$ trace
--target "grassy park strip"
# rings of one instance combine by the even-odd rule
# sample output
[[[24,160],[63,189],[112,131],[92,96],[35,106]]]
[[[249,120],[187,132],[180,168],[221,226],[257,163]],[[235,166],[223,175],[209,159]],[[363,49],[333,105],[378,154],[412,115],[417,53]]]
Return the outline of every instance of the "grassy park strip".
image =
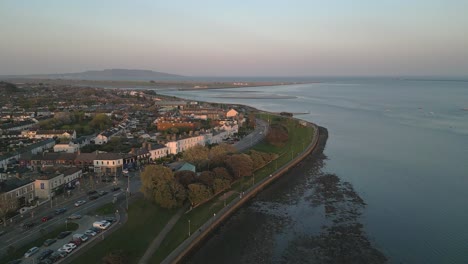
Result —
[[[148,245],[165,225],[170,218],[178,210],[173,210],[163,209],[141,198],[132,203],[128,212],[128,221],[120,228],[106,238],[104,243],[100,243],[90,249],[73,261],[73,263],[102,263],[102,260],[108,253],[121,250],[125,252],[128,259],[128,263],[137,263],[142,254],[144,253]]]
[[[8,262],[13,260],[22,258],[25,252],[31,248],[35,246],[39,246],[43,245],[44,241],[48,239],[56,239],[57,235],[64,231],[73,231],[78,229],[78,224],[72,222],[68,222],[70,223],[60,225],[57,228],[50,232],[43,235],[39,238],[17,249],[11,248],[13,249],[9,250],[8,254],[0,259],[0,263],[8,263]]]
[[[314,132],[313,128],[300,125],[296,120],[265,113],[261,113],[258,117],[265,120],[270,120],[271,124],[282,124],[288,128],[289,137],[288,141],[284,146],[280,147],[273,146],[265,142],[260,143],[253,147],[254,150],[278,154],[279,157],[254,173],[254,179],[251,177],[245,177],[233,184],[231,190],[226,191],[229,193],[235,192],[236,195],[231,195],[225,199],[227,204],[236,198],[237,193],[244,191],[254,183],[267,177],[283,165],[287,163],[305,149],[311,142]],[[191,231],[195,232],[206,222],[224,207],[223,194],[218,195],[222,199],[213,199],[182,216],[175,226],[163,241],[161,245],[151,259],[151,263],[161,263],[165,258],[171,252],[188,237],[188,225],[190,219]]]

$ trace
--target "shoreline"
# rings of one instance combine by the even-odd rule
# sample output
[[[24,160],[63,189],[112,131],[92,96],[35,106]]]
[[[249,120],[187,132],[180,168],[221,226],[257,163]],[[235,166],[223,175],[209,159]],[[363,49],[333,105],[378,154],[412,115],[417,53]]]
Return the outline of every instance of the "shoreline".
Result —
[[[317,126],[316,124],[295,118],[291,117],[293,119],[297,122],[306,122],[307,126],[314,127],[314,135],[311,142],[304,151],[300,153],[292,160],[278,169],[268,177],[259,182],[254,186],[248,189],[243,197],[244,198],[237,198],[224,208],[221,211],[218,215],[213,216],[213,218],[203,224],[198,233],[193,234],[193,235],[185,240],[166,257],[161,263],[178,263],[182,261],[200,244],[208,238],[213,231],[241,207],[265,188],[284,174],[294,167],[309,155],[315,151],[320,141],[320,130],[325,128]],[[265,111],[259,111],[264,113],[275,114]],[[245,106],[254,109],[253,107]]]

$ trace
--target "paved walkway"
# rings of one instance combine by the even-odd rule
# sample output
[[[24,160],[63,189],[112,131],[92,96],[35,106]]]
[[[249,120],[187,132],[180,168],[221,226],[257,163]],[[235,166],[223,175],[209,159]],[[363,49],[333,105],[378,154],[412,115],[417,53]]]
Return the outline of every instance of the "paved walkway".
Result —
[[[158,235],[152,242],[147,249],[145,253],[142,257],[139,262],[139,264],[147,264],[150,259],[158,248],[166,236],[172,229],[177,222],[187,209],[187,205],[186,207],[181,208],[168,222]]]

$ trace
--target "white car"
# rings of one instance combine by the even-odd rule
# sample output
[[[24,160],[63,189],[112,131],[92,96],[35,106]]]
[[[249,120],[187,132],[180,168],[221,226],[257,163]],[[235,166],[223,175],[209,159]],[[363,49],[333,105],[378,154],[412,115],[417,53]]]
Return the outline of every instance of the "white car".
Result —
[[[24,255],[25,258],[27,258],[33,255],[39,251],[39,248],[37,247],[33,247],[29,249]]]
[[[86,203],[86,201],[84,200],[80,200],[74,203],[76,204],[74,204],[76,207],[81,206],[81,205]]]
[[[92,230],[88,230],[84,232],[85,235],[90,236],[95,236],[98,234]]]
[[[76,244],[72,243],[67,243],[69,244],[65,244],[62,248],[68,248],[75,249],[77,247]]]
[[[59,248],[57,251],[61,253],[66,252],[64,253],[68,253],[67,254],[73,251],[73,249],[68,247],[67,248],[61,247],[63,248]]]

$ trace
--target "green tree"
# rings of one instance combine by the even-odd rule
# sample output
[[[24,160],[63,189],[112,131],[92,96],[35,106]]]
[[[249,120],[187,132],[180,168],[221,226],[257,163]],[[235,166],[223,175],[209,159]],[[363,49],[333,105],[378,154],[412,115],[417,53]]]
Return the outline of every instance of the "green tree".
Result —
[[[229,172],[226,168],[222,167],[217,167],[212,170],[215,174],[215,178],[218,179],[222,179],[232,181],[232,177],[229,173]]]
[[[201,145],[195,145],[195,146],[186,150],[182,153],[182,156],[184,160],[193,164],[199,169],[203,167],[207,164],[208,160],[208,155],[209,151],[208,148]]]
[[[110,127],[112,123],[112,120],[105,114],[98,114],[90,121],[89,125],[90,127],[96,130],[102,131]]]
[[[188,187],[188,185],[195,182],[196,180],[196,176],[195,172],[186,170],[182,170],[184,171],[178,171],[174,173],[174,176],[177,181],[185,187]]]
[[[171,208],[180,207],[186,199],[186,192],[184,187],[180,183],[176,181],[171,170],[169,168],[159,165],[152,165],[144,167],[146,168],[141,175],[142,185],[141,190],[147,199],[155,202],[164,208]]]
[[[205,201],[211,197],[213,195],[211,189],[202,184],[198,183],[196,183],[188,185],[188,196],[190,201],[192,205],[196,205],[201,203]]]
[[[198,178],[199,182],[203,183],[204,184],[209,187],[212,187],[214,182],[215,176],[214,172],[208,171],[202,171]]]
[[[209,151],[209,157],[210,167],[214,167],[222,165],[227,155],[230,154],[235,153],[236,151],[235,147],[232,145],[223,143],[212,147]]]
[[[235,154],[226,158],[225,162],[227,166],[231,171],[234,178],[238,178],[247,176],[251,176],[253,172],[253,164],[252,160],[249,155],[245,154]]]
[[[225,179],[221,179],[218,178],[214,179],[212,188],[214,193],[216,194],[220,192],[230,188],[230,180]]]

